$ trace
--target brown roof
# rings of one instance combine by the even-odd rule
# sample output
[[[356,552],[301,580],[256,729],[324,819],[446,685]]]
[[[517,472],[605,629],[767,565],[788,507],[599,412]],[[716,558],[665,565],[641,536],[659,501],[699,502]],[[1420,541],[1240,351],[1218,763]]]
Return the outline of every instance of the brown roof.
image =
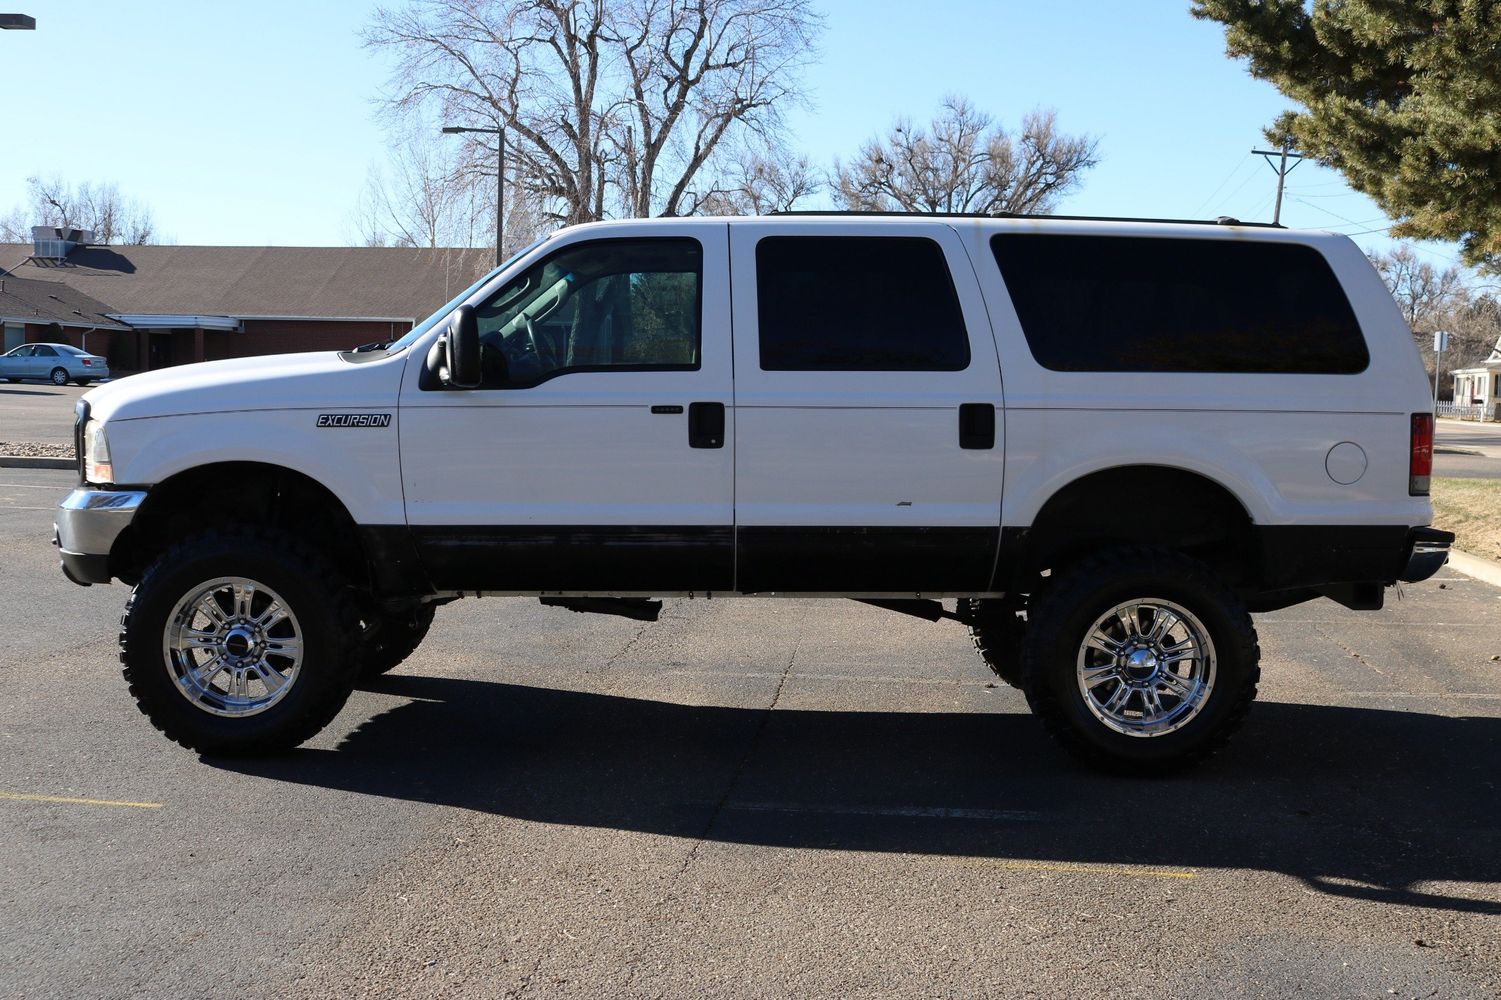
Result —
[[[11,266],[11,275],[62,283],[108,307],[112,314],[193,314],[240,317],[256,316],[342,318],[421,319],[435,310],[493,264],[493,251],[482,249],[428,249],[377,247],[233,247],[172,245],[80,248],[61,261],[25,260],[32,251],[30,244],[0,244],[0,267]]]
[[[26,279],[3,274],[0,278],[0,319],[15,322],[44,324],[54,322],[73,327],[112,329],[129,329],[112,320],[106,315],[112,308],[60,282]]]

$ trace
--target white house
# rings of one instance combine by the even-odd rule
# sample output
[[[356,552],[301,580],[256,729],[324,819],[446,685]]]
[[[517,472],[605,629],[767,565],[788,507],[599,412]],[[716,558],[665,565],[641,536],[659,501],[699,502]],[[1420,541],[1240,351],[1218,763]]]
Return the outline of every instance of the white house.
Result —
[[[1464,407],[1478,407],[1481,419],[1501,420],[1501,337],[1497,343],[1488,357],[1480,366],[1452,370],[1454,390],[1453,398],[1456,409]]]

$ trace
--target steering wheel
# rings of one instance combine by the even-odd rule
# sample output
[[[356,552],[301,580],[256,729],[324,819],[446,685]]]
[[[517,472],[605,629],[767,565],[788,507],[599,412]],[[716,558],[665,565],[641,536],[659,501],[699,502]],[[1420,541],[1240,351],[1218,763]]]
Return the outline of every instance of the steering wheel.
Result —
[[[552,365],[551,359],[544,359],[540,348],[538,339],[532,319],[523,313],[522,318],[527,341],[529,348],[540,364]]]

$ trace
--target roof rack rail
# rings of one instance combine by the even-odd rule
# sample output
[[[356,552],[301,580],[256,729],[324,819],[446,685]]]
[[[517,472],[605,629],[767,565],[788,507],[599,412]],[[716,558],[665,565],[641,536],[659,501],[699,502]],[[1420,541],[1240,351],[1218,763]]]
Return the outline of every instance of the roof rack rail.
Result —
[[[1128,222],[1191,225],[1231,225],[1273,229],[1287,228],[1275,223],[1245,222],[1229,216],[1220,216],[1214,219],[1177,219],[1076,215],[1059,215],[1028,213],[980,213],[946,212],[848,210],[793,210],[772,211],[773,216],[801,216],[830,217],[853,216],[862,217],[1016,219],[1045,219],[1065,221]]]

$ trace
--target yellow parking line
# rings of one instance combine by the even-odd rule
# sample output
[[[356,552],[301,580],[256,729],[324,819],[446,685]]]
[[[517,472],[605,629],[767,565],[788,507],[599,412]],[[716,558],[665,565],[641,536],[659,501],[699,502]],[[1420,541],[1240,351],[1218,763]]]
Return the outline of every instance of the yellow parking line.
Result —
[[[953,863],[966,866],[981,866],[1017,871],[1032,871],[1071,874],[1086,874],[1187,880],[1197,878],[1198,874],[1192,871],[1095,865],[1010,861],[990,859],[955,859]]]
[[[146,809],[157,809],[162,807],[161,803],[106,800],[0,791],[0,799],[15,801],[29,801],[53,803],[105,806]]]

